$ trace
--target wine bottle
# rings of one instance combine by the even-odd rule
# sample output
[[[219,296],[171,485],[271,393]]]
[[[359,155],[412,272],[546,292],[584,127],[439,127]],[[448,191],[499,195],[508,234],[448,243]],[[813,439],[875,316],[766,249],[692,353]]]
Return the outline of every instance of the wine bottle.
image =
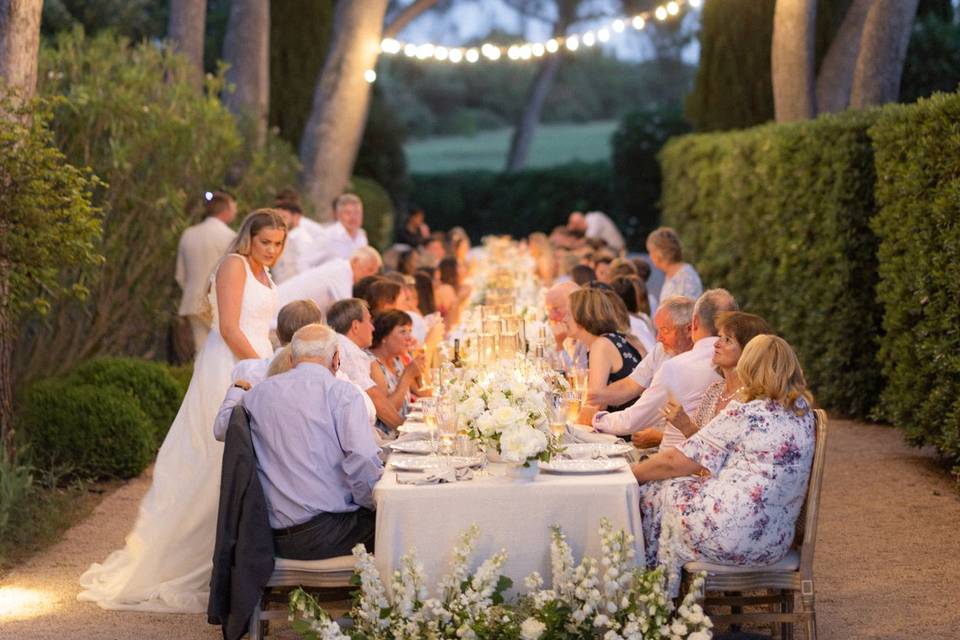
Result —
[[[455,337],[454,342],[454,350],[453,357],[451,362],[455,368],[462,368],[463,364],[462,360],[460,356],[460,339]]]

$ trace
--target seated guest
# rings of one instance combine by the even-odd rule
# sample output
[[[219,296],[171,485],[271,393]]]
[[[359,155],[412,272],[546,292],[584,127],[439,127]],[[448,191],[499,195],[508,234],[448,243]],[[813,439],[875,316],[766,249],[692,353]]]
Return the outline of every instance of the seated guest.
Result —
[[[579,264],[572,268],[570,273],[572,281],[581,287],[585,286],[596,279],[596,275],[594,270],[589,265]]]
[[[422,316],[427,317],[437,312],[435,301],[433,275],[423,270],[418,270],[414,275],[415,287],[417,295],[417,303],[418,309]]]
[[[593,268],[598,281],[609,285],[612,279],[611,272],[611,265],[614,259],[608,255],[601,254],[595,258]]]
[[[451,256],[441,260],[438,269],[440,283],[436,291],[435,302],[447,326],[453,327],[458,324],[460,315],[464,307],[469,302],[470,292],[470,287],[462,282],[461,272],[456,258]]]
[[[688,439],[722,411],[736,394],[742,385],[736,368],[744,348],[755,336],[772,333],[768,324],[759,316],[741,312],[729,312],[720,314],[717,321],[718,339],[714,346],[713,363],[724,378],[708,387],[692,420],[676,400],[668,400],[662,411],[665,419],[682,433]]]
[[[576,210],[569,215],[567,228],[572,231],[582,233],[589,239],[602,239],[609,247],[618,252],[622,251],[625,247],[625,242],[615,223],[605,214],[599,211],[588,212],[584,214]]]
[[[610,264],[610,269],[609,276],[611,281],[617,277],[626,277],[639,275],[638,274],[636,267],[632,261],[625,258],[615,258]]]
[[[588,378],[587,389],[599,389],[628,376],[640,363],[641,355],[628,341],[621,325],[621,316],[626,316],[626,310],[621,308],[623,304],[615,293],[594,288],[584,288],[570,294],[570,313],[567,334],[582,343],[588,351]],[[612,410],[619,410],[626,407],[618,406]]]
[[[439,231],[431,234],[427,240],[422,246],[422,257],[428,266],[436,267],[443,258],[447,256],[446,239],[446,234]]]
[[[412,360],[405,366],[403,362],[410,346],[412,321],[406,313],[396,309],[383,312],[374,317],[374,328],[372,344],[369,350],[374,359],[371,369],[371,378],[378,388],[380,397],[388,399],[385,407],[375,401],[378,412],[378,427],[386,436],[393,436],[397,427],[404,422],[408,411],[410,393],[417,389],[417,381],[424,366],[422,357]]]
[[[542,285],[549,286],[553,283],[557,276],[558,265],[554,251],[550,245],[546,235],[541,232],[534,232],[528,238],[528,244],[530,249],[530,253],[535,263],[535,269],[537,277]]]
[[[413,249],[412,249],[401,252],[398,258],[397,270],[402,274],[412,276],[419,266],[419,255],[417,251]]]
[[[291,344],[295,368],[286,373],[269,378],[256,386],[245,395],[243,403],[250,416],[251,436],[257,458],[258,474],[267,503],[276,556],[293,559],[312,560],[348,555],[356,544],[363,543],[372,552],[375,529],[373,487],[383,473],[378,447],[369,428],[361,394],[353,384],[335,378],[339,363],[337,337],[329,327],[313,324],[298,330]]]
[[[628,377],[611,384],[602,389],[591,391],[587,394],[586,403],[595,406],[623,404],[640,396],[652,383],[654,376],[664,362],[673,357],[690,350],[693,345],[690,328],[695,301],[685,297],[675,297],[667,300],[655,314],[654,321],[657,331],[657,342],[652,351],[645,356],[638,367]]]
[[[418,207],[412,207],[403,226],[397,234],[397,242],[402,243],[414,249],[425,243],[430,236],[429,228],[425,223],[425,214],[422,208]]]
[[[661,365],[650,385],[633,405],[624,410],[611,413],[602,410],[593,417],[593,425],[598,431],[620,435],[642,432],[638,439],[634,439],[635,444],[647,447],[659,444],[663,447],[675,446],[684,440],[683,436],[672,424],[660,429],[661,417],[660,411],[671,395],[690,413],[696,410],[707,387],[720,378],[712,365],[713,347],[717,340],[716,320],[721,312],[737,310],[736,302],[730,293],[722,289],[714,289],[706,292],[698,299],[694,308],[691,329],[694,344],[691,350],[668,360]]]
[[[378,273],[376,274],[367,276],[355,282],[352,289],[352,297],[366,300],[368,289],[373,283],[378,282],[383,279],[382,274]]]
[[[545,302],[547,317],[555,341],[551,359],[556,359],[563,370],[568,371],[577,368],[586,369],[588,365],[588,354],[584,345],[569,335],[570,301],[570,295],[581,288],[572,281],[564,281],[556,284],[545,293]]]
[[[419,308],[418,291],[413,277],[403,276],[398,273],[386,274],[395,282],[402,278],[402,291],[396,307],[408,313],[411,318],[412,324],[411,332],[417,347],[423,347],[428,353],[438,346],[444,335],[446,329],[438,315],[427,318],[421,313]]]
[[[690,264],[683,262],[683,248],[677,233],[670,227],[660,227],[648,235],[647,242],[647,250],[654,265],[665,273],[665,280],[659,296],[660,300],[679,295],[695,298],[699,297],[703,291],[701,280],[695,269]]]
[[[645,287],[638,276],[617,276],[610,283],[611,288],[619,295],[625,306],[629,315],[631,333],[638,338],[643,347],[644,354],[649,353],[653,349],[656,342],[656,337],[652,323],[648,314],[649,310]]]
[[[338,300],[350,297],[352,289],[357,282],[378,272],[382,266],[381,254],[371,247],[361,247],[352,253],[349,260],[335,258],[319,266],[310,268],[285,281],[277,287],[278,304],[282,306],[294,300],[311,299],[324,311],[331,305]]]
[[[740,566],[764,566],[778,561],[788,552],[793,541],[796,521],[805,499],[815,442],[815,417],[812,409],[813,401],[795,353],[783,339],[768,334],[754,337],[745,347],[736,369],[743,388],[720,414],[677,448],[669,448],[631,467],[639,483],[676,478],[673,482],[654,483],[641,503],[647,566],[666,565],[671,595],[677,594],[680,570],[685,562],[696,560]]]
[[[271,275],[277,285],[292,278],[302,271],[308,269],[307,257],[312,256],[314,238],[301,224],[303,219],[302,210],[299,204],[286,201],[281,201],[274,204],[273,208],[279,213],[286,223],[288,228],[287,242],[283,253],[271,270]]]
[[[380,312],[397,308],[401,296],[403,292],[403,286],[386,276],[382,276],[375,281],[371,282],[364,293],[363,299],[365,299],[370,309],[371,314],[375,315]]]

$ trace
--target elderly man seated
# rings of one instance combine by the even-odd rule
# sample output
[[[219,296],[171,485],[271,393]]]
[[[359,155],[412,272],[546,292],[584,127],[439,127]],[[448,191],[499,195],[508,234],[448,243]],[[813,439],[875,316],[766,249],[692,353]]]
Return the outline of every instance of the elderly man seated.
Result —
[[[270,377],[254,387],[244,396],[243,403],[250,416],[251,435],[257,458],[258,474],[267,503],[277,556],[305,560],[321,559],[345,555],[359,542],[372,551],[375,529],[373,488],[383,471],[360,390],[354,385],[335,376],[339,366],[338,342],[334,331],[324,325],[312,324],[297,330],[291,344],[294,368],[285,373]]]

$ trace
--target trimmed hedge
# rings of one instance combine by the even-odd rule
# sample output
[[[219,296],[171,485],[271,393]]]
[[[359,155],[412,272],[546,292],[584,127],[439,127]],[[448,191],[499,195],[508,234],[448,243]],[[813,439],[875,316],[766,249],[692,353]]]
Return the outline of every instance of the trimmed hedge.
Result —
[[[462,171],[439,174],[414,174],[411,200],[426,210],[428,224],[435,229],[447,229],[460,224],[475,242],[489,233],[501,233],[523,238],[533,231],[550,231],[555,225],[566,224],[568,213],[575,210],[603,210],[619,222],[621,211],[615,207],[610,164],[603,162],[591,163],[573,163],[545,169],[533,169],[510,174],[487,171]]]
[[[52,379],[36,383],[26,392],[19,415],[20,431],[29,447],[29,455],[36,466],[49,469],[66,467],[71,474],[93,478],[111,477],[128,478],[137,476],[149,465],[156,449],[153,424],[135,399],[122,389],[111,385],[71,384],[64,380]]]
[[[875,299],[877,239],[868,224],[876,209],[872,193],[875,180],[873,151],[867,131],[877,117],[876,111],[843,114],[795,124],[764,126],[740,132],[685,136],[672,141],[661,154],[664,178],[662,205],[664,222],[677,228],[706,285],[728,287],[745,309],[764,316],[796,349],[820,404],[847,415],[866,417],[878,398],[882,380],[876,358],[881,309]]]
[[[955,464],[960,465],[960,94],[950,94],[919,101],[916,105],[886,109],[870,133],[876,145],[877,200],[881,208],[872,225],[879,238],[880,280],[876,291],[885,308],[883,326],[886,332],[879,355],[887,381],[877,415],[905,429],[908,439],[915,444],[931,444]]]
[[[153,425],[154,440],[157,447],[161,444],[179,409],[183,396],[179,382],[172,377],[168,368],[161,364],[140,359],[105,357],[90,360],[80,365],[70,372],[66,381],[73,385],[88,384],[99,386],[111,385],[124,391],[138,403]]]

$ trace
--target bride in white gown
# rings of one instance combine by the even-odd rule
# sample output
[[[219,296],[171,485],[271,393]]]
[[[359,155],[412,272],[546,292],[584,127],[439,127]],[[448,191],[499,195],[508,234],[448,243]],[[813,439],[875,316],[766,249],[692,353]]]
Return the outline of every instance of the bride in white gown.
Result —
[[[217,411],[230,384],[233,367],[241,359],[269,357],[273,352],[269,337],[270,324],[276,313],[277,292],[266,268],[274,264],[282,252],[286,236],[286,224],[272,209],[251,212],[211,277],[212,330],[196,360],[190,385],[179,411],[159,451],[153,474],[153,483],[140,505],[138,517],[124,548],[111,553],[102,564],[94,564],[81,576],[78,600],[95,602],[104,609],[168,612],[202,612],[206,610],[216,530],[223,444],[215,440],[212,431]]]

